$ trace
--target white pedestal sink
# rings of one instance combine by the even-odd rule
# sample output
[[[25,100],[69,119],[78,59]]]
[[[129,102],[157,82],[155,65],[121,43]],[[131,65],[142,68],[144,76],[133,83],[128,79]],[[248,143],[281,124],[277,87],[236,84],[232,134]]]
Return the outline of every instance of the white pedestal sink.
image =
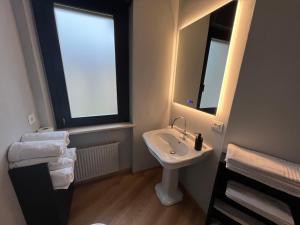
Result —
[[[160,163],[163,167],[163,172],[162,181],[155,186],[155,190],[158,197],[162,204],[168,206],[175,204],[181,201],[183,197],[182,193],[178,187],[178,169],[198,162],[213,150],[213,149],[204,143],[201,151],[196,151],[194,148],[194,140],[192,136],[189,137],[184,140],[182,138],[182,133],[175,129],[167,128],[165,129],[156,130],[144,133],[143,136],[145,142],[150,152]]]

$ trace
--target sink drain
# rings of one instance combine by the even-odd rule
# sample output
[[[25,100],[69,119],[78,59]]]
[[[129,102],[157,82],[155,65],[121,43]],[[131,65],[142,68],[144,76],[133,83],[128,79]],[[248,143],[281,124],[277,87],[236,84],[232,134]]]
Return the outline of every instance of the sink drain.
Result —
[[[170,151],[170,154],[175,154],[175,151]]]

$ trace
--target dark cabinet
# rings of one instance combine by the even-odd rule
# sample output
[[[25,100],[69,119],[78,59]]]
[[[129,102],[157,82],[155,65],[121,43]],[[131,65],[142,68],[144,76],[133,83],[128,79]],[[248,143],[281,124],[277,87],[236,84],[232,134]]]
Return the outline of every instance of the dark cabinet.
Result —
[[[9,170],[9,175],[18,199],[26,221],[28,225],[67,225],[68,223],[69,212],[73,193],[73,184],[70,185],[69,189],[65,190],[54,190],[53,187],[47,163],[36,165],[18,168]]]

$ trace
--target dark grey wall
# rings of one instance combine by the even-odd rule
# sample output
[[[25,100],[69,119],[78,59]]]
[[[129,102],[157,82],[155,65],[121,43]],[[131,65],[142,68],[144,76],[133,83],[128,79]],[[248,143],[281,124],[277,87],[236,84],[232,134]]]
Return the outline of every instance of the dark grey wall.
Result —
[[[294,0],[284,1],[258,0],[256,6],[253,20],[242,67],[230,118],[224,146],[225,151],[227,144],[231,142],[282,158],[300,163],[300,148],[299,144],[300,124],[299,118],[300,112],[300,41],[300,0]]]

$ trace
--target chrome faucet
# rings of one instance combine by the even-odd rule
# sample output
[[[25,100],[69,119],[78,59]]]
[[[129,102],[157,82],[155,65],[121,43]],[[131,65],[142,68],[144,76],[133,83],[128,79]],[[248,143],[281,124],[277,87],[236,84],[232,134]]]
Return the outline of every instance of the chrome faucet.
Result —
[[[187,125],[186,120],[184,116],[178,116],[180,117],[176,117],[173,121],[171,125],[172,130],[173,129],[175,122],[180,119],[184,119],[184,128],[182,140],[186,141],[184,140],[186,140],[187,132]]]

